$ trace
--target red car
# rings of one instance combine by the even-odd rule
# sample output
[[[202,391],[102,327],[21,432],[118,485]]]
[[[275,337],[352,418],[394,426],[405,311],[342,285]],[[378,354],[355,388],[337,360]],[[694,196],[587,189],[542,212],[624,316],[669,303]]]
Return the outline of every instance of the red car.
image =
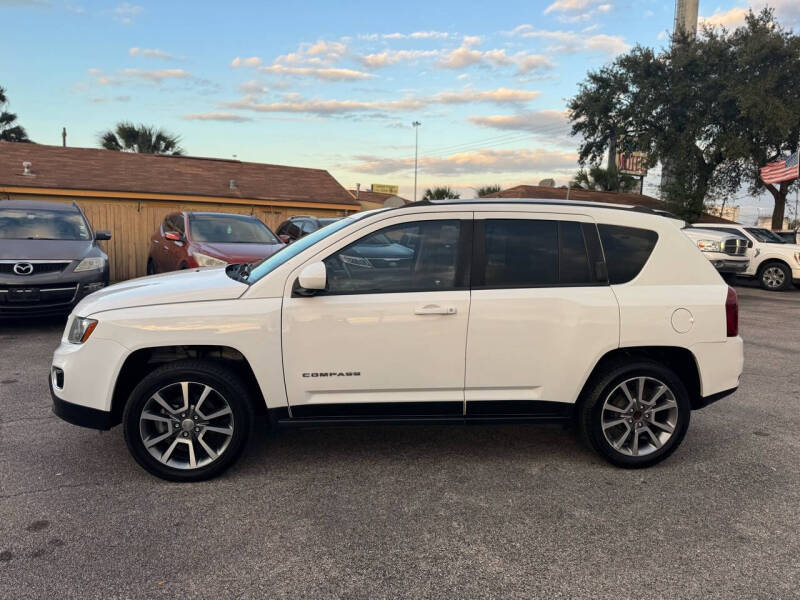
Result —
[[[270,256],[285,246],[266,225],[253,216],[224,213],[196,212],[179,212],[168,215],[157,232],[152,234],[146,272],[152,274],[190,268],[222,266],[230,264],[255,262]]]

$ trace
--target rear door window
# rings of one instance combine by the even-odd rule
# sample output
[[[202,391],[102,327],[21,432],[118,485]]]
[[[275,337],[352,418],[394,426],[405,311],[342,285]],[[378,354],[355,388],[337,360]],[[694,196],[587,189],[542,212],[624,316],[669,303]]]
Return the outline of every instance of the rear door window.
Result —
[[[523,219],[487,219],[483,222],[483,252],[478,248],[473,287],[504,288],[539,287],[566,285],[595,285],[605,282],[605,276],[598,278],[592,267],[587,246],[593,244],[595,262],[603,259],[596,250],[597,236],[594,225],[570,221]],[[586,235],[587,231],[594,237],[587,245]]]
[[[601,224],[598,228],[607,266],[609,280],[610,284],[621,284],[632,280],[640,273],[650,256],[658,238],[658,233],[645,229],[613,225]]]

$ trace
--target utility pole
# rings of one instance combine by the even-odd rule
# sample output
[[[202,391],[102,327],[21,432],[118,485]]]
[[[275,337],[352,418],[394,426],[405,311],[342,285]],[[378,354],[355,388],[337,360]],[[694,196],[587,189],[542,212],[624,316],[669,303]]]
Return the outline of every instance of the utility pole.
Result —
[[[65,127],[63,127],[62,130],[62,146],[65,147],[66,147],[67,132]]]
[[[415,152],[414,175],[414,202],[418,201],[417,200],[417,176],[418,154],[418,128],[422,123],[418,121],[413,121],[412,124],[415,130]]]

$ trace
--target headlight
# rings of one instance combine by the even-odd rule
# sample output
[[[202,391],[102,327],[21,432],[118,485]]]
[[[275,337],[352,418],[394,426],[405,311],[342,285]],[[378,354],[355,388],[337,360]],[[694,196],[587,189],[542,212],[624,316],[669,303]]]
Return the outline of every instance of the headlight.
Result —
[[[105,264],[105,259],[101,257],[89,257],[85,258],[75,267],[74,272],[90,271],[94,270],[98,270],[103,268]]]
[[[371,262],[367,259],[362,257],[340,254],[341,261],[347,264],[360,267],[367,268],[372,268]]]
[[[228,264],[226,261],[200,253],[194,251],[193,255],[199,267],[213,267],[224,266]]]
[[[76,316],[73,320],[67,337],[68,342],[75,344],[81,344],[87,341],[98,324],[97,320],[86,318]]]
[[[698,240],[697,245],[700,250],[706,252],[721,252],[721,242],[712,240]]]

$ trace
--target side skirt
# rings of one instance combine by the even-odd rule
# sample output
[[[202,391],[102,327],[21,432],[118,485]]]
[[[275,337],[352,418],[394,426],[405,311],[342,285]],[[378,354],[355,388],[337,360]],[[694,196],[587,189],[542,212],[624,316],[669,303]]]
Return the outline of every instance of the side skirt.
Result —
[[[293,417],[289,416],[288,409],[284,407],[269,410],[270,425],[281,428],[331,426],[347,426],[377,424],[385,425],[440,424],[464,425],[468,424],[569,423],[573,415],[574,404],[542,401],[507,401],[501,402],[473,402],[468,404],[466,415],[462,414],[464,405],[460,402],[432,403],[419,402],[388,403],[305,405],[292,407]]]

